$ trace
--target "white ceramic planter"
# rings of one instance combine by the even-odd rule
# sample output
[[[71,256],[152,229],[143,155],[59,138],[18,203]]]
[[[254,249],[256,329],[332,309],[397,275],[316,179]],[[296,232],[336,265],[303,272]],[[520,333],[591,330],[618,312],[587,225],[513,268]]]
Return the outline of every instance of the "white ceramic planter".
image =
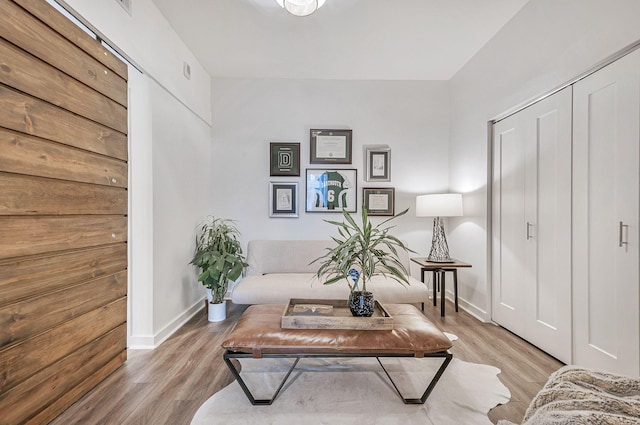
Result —
[[[213,298],[212,289],[210,288],[206,288],[205,287],[206,291],[207,302],[211,302]]]
[[[226,319],[226,300],[221,303],[216,304],[209,302],[208,307],[208,322],[217,322],[222,321]]]

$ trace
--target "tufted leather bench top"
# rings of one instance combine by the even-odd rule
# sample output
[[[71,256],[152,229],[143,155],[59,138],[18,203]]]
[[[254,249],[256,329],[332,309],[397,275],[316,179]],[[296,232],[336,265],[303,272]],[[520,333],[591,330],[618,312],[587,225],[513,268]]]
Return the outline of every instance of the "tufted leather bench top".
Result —
[[[264,354],[350,354],[411,355],[422,358],[425,354],[443,352],[452,347],[452,342],[415,307],[409,304],[385,304],[385,308],[393,318],[394,326],[393,330],[346,330],[324,329],[281,329],[281,320],[285,305],[267,304],[249,306],[238,321],[235,328],[222,344],[223,348],[230,351],[252,354],[254,358],[259,358]]]

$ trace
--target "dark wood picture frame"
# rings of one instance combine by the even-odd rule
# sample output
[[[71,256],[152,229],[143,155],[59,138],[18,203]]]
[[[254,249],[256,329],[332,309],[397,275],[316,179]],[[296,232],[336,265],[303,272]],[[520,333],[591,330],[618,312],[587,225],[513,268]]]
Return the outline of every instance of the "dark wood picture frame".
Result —
[[[306,179],[305,212],[334,212],[341,213],[344,208],[349,212],[357,212],[357,169],[324,169],[306,169]]]
[[[270,142],[270,176],[300,176],[300,143],[286,142]]]
[[[363,205],[367,210],[369,216],[393,216],[395,212],[395,188],[371,188],[367,187],[363,189]]]
[[[333,130],[327,129],[310,129],[310,164],[352,164],[352,130],[343,130],[337,129]]]

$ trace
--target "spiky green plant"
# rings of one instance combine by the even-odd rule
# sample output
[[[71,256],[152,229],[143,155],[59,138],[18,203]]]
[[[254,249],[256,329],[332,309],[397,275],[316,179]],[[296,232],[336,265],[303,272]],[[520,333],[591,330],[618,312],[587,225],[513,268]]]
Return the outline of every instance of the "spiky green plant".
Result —
[[[202,272],[197,279],[207,288],[212,289],[213,303],[222,303],[230,281],[235,281],[242,274],[243,268],[247,266],[239,239],[240,233],[232,220],[217,218],[210,216],[199,226],[199,233],[196,238],[196,247],[194,256],[190,263],[200,268]]]
[[[362,291],[367,291],[366,284],[374,275],[381,275],[392,278],[401,284],[409,284],[407,268],[398,259],[398,249],[410,251],[402,241],[391,235],[390,231],[394,226],[387,225],[390,221],[407,213],[407,209],[393,216],[374,226],[369,220],[367,209],[363,205],[360,226],[347,211],[342,210],[344,221],[340,222],[328,220],[324,221],[337,226],[339,235],[331,238],[337,245],[332,248],[327,248],[327,252],[322,256],[314,260],[311,264],[319,262],[320,266],[316,274],[319,279],[324,280],[324,284],[332,284],[339,281],[346,280],[352,292],[359,290],[357,286],[349,283],[349,270],[353,268],[359,271],[362,284]]]

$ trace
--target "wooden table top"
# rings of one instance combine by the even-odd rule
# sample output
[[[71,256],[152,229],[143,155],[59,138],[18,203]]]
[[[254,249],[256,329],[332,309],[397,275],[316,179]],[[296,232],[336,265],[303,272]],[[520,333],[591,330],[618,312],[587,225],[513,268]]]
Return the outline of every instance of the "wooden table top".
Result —
[[[472,267],[472,265],[461,261],[456,259],[451,259],[454,261],[445,263],[441,262],[433,262],[429,261],[425,258],[421,258],[411,258],[411,261],[418,264],[421,267],[425,269],[437,269],[460,268],[468,268]]]

